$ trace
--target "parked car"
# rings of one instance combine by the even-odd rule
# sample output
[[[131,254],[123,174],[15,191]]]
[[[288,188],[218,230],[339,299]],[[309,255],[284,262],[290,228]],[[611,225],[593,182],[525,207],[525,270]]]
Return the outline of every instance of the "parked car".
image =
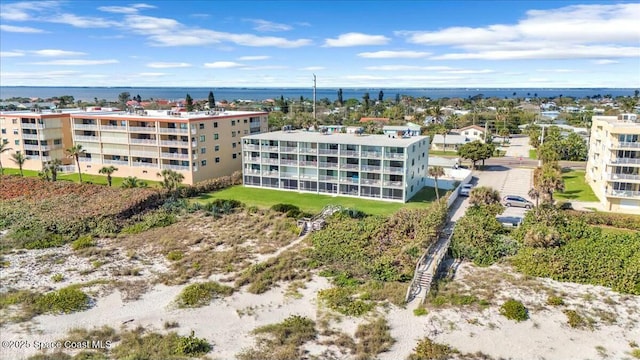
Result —
[[[509,207],[520,207],[524,208],[529,209],[533,208],[534,204],[531,202],[520,196],[510,195],[508,195],[503,198],[503,205]]]
[[[463,184],[460,189],[459,191],[459,195],[462,196],[469,196],[470,194],[470,192],[473,187],[473,185],[471,184]]]

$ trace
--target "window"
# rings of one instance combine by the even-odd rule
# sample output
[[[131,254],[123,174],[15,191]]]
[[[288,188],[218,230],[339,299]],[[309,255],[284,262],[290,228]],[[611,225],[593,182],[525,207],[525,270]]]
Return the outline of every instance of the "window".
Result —
[[[205,124],[203,123],[199,123],[199,129],[202,130],[205,128]]]
[[[232,120],[231,125],[234,126],[235,126],[236,122],[235,120]]]
[[[218,140],[219,139],[219,135],[220,134],[216,133],[214,135],[214,140]]]
[[[17,124],[17,119],[12,119],[12,124]]]
[[[200,149],[200,153],[203,154],[207,153],[206,152],[206,148],[204,147],[203,147]]]
[[[232,156],[233,159],[236,159],[237,158],[237,154],[235,153],[233,153]]]
[[[54,139],[54,145],[60,145],[62,143],[61,140],[62,139]]]
[[[218,157],[216,157],[215,160],[216,163],[220,163],[220,158]]]
[[[236,137],[236,131],[232,131],[232,137]]]
[[[6,134],[6,130],[4,127],[2,130],[1,128],[1,133],[4,134]]]
[[[218,122],[214,122],[213,125],[214,128],[218,128]]]
[[[233,143],[232,146],[232,148],[236,148],[237,144],[235,143]]]
[[[14,141],[15,145],[20,145],[20,140],[16,140]]]
[[[248,119],[244,119],[244,122],[245,124],[248,123]]]
[[[202,167],[206,166],[207,161],[205,160],[201,160],[201,166],[204,166]]]
[[[247,135],[248,134],[248,130],[244,130],[244,134]]]
[[[220,146],[219,145],[215,145],[214,149],[216,153],[217,152],[218,152],[220,148]]]
[[[19,131],[18,133],[18,129],[13,129],[13,133],[14,135],[18,135]]]
[[[200,142],[205,142],[205,135],[200,135]]]

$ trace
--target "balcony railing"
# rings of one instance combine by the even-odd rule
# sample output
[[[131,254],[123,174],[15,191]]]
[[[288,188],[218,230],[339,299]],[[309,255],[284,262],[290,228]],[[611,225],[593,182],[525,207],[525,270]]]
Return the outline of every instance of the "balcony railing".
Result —
[[[363,157],[372,158],[380,158],[381,156],[381,152],[375,152],[367,151],[363,151],[361,156]]]
[[[260,161],[260,157],[245,157],[245,162],[254,162],[259,163]]]
[[[40,149],[43,151],[50,151],[55,149],[60,148],[63,146],[61,145],[40,145]]]
[[[259,150],[259,145],[251,144],[243,144],[244,149],[247,150]]]
[[[279,163],[278,159],[274,158],[262,158],[262,163],[265,164],[279,164]]]
[[[123,138],[115,137],[101,136],[101,141],[105,143],[110,143],[127,144],[129,140],[129,139],[125,137]]]
[[[103,160],[103,163],[109,165],[113,165],[128,166],[129,164],[129,162],[128,161],[118,160],[107,159]]]
[[[359,179],[357,178],[353,178],[341,177],[340,180],[341,183],[344,183],[357,184],[359,183]]]
[[[42,139],[43,137],[41,134],[40,136],[37,134],[27,134],[23,133],[22,136],[23,139],[28,140],[35,140]]]
[[[131,138],[130,141],[131,144],[139,144],[156,145],[158,144],[158,140],[156,139],[145,139]]]
[[[385,153],[384,157],[385,156],[387,158],[391,158],[404,159],[405,155],[404,153]]]
[[[298,164],[298,160],[282,159],[280,160],[280,164],[285,165],[296,165]]]
[[[145,167],[158,168],[158,163],[156,162],[142,162],[134,161],[130,164],[134,167]]]
[[[156,158],[158,157],[158,153],[153,151],[143,151],[131,150],[130,152],[131,156],[141,157],[150,158]]]
[[[22,123],[20,124],[22,129],[43,129],[46,127],[45,124],[27,123]]]
[[[338,177],[336,176],[319,175],[319,180],[324,181],[338,181]]]
[[[313,167],[317,167],[318,163],[317,161],[301,161],[299,162],[300,166]]]
[[[345,163],[341,163],[340,166],[340,168],[345,169],[357,169],[359,168],[359,164],[353,164]]]
[[[189,154],[180,153],[162,152],[161,155],[164,158],[183,159],[188,160],[189,158]]]
[[[279,148],[277,147],[279,146],[273,146],[263,145],[262,148],[263,151],[277,152]]]
[[[619,174],[613,173],[615,174],[609,174],[608,176],[608,180],[612,181],[631,180],[640,181],[640,175],[634,174]]]
[[[320,162],[319,165],[319,167],[324,168],[338,168],[338,163],[328,162]]]
[[[107,125],[101,125],[100,128],[101,131],[116,131],[123,132],[127,131],[127,128],[125,126]]]
[[[280,173],[280,177],[283,178],[298,178],[298,174],[297,173],[293,173],[284,172]]]
[[[45,162],[52,161],[52,157],[50,156],[41,156],[40,159]]]
[[[609,161],[611,162],[609,163],[618,165],[621,164],[640,164],[640,158],[614,158]]]
[[[184,128],[173,128],[159,127],[159,133],[162,134],[188,134],[188,129]]]
[[[144,133],[156,133],[156,127],[142,127],[130,126],[129,128],[129,132]]]
[[[33,145],[25,144],[23,146],[25,150],[34,150],[39,151],[40,149],[39,145]]]
[[[356,157],[358,157],[360,153],[357,151],[345,150],[341,150],[340,153],[341,156]]]
[[[182,147],[187,147],[189,146],[189,142],[188,141],[184,141],[166,140],[161,140],[160,143],[163,146]]]
[[[622,190],[609,190],[611,191],[607,192],[607,196],[617,197],[636,198],[640,199],[640,191]]]
[[[404,168],[400,167],[384,167],[384,172],[389,173],[399,174],[403,174],[404,172]]]
[[[381,180],[377,179],[362,179],[361,182],[362,184],[367,185],[372,185],[377,186],[381,185]]]
[[[75,124],[74,122],[73,128],[76,130],[91,130],[95,131],[98,130],[98,126],[95,124]]]
[[[244,169],[244,174],[253,174],[258,175],[262,172],[260,170],[254,169]]]
[[[315,148],[300,148],[299,151],[299,153],[304,154],[315,154],[317,153],[317,149]]]
[[[178,171],[189,171],[189,166],[177,165],[166,164],[162,164],[161,168],[164,169],[166,169]]]
[[[361,169],[362,171],[373,172],[380,172],[382,168],[380,167],[382,166],[366,165],[362,165]]]
[[[274,176],[274,177],[279,175],[279,171],[263,171],[262,174],[264,176]]]
[[[77,135],[76,137],[75,135],[75,141],[79,141],[94,142],[99,142],[99,138],[96,136],[81,136]]]
[[[384,181],[383,184],[385,187],[389,187],[402,188],[403,186],[403,182],[401,181]]]
[[[100,159],[96,159],[88,157],[80,157],[78,158],[79,162],[99,163],[100,163]]]
[[[283,152],[292,153],[296,153],[298,152],[298,148],[296,147],[280,147],[280,151]]]
[[[319,154],[331,154],[336,155],[338,154],[338,150],[328,149],[319,149]]]
[[[636,149],[640,149],[640,142],[618,142],[616,145],[615,143],[610,147],[615,148],[623,148]]]

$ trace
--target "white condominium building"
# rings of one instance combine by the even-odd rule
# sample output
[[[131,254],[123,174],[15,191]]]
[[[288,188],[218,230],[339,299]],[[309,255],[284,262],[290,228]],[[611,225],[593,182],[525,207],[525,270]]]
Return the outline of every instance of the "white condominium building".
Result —
[[[589,149],[589,154],[586,173],[586,179],[599,199],[608,211],[618,211],[630,213],[640,213],[640,121],[637,114],[625,114],[617,116],[593,116],[592,121]]]
[[[403,137],[384,135],[367,135],[311,132],[307,131],[279,131],[242,137],[242,154],[244,185],[249,186],[303,192],[341,195],[393,201],[406,202],[425,186],[428,163],[429,138],[425,136]]]

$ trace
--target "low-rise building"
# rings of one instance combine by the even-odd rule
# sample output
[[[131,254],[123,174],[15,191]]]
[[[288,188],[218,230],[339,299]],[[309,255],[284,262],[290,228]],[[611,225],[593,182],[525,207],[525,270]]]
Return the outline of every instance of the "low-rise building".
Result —
[[[461,145],[463,145],[471,141],[470,139],[463,135],[449,133],[445,137],[441,134],[435,134],[431,143],[431,149],[441,151],[457,151]]]
[[[424,186],[427,172],[429,139],[425,136],[403,137],[392,138],[385,135],[368,135],[312,132],[308,131],[279,131],[242,137],[242,145],[243,177],[245,186],[250,186],[311,193],[334,194],[375,199],[405,202],[415,195]]]
[[[596,195],[607,210],[634,213],[640,213],[640,121],[637,114],[625,114],[617,116],[592,116],[592,122],[589,149],[589,154],[586,172],[586,179]]]
[[[385,135],[398,136],[416,136],[421,134],[421,126],[416,124],[409,122],[404,125],[391,125],[383,126],[382,130]]]
[[[486,130],[482,127],[477,125],[471,125],[456,130],[452,130],[451,133],[456,133],[465,137],[471,141],[479,140],[484,142]]]

